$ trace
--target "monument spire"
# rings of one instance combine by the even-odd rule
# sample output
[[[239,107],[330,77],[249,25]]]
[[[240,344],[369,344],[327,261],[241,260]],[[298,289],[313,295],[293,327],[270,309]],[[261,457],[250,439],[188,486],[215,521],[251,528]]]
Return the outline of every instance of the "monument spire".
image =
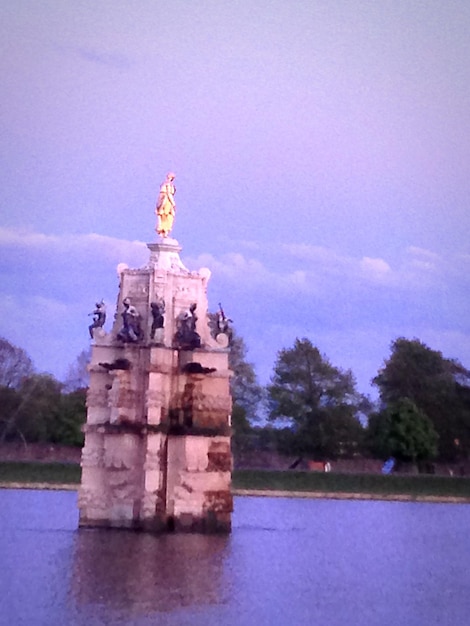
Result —
[[[230,333],[225,315],[221,309],[216,325],[208,310],[207,287],[211,272],[206,268],[190,272],[179,259],[180,245],[170,236],[176,209],[174,199],[174,174],[170,173],[161,187],[156,207],[158,241],[147,245],[151,252],[148,264],[139,270],[121,266],[117,306],[112,331],[105,333],[103,327],[105,319],[101,304],[97,304],[94,313],[96,319],[88,330],[94,343],[89,367],[90,383],[87,398],[87,421],[84,428],[85,444],[82,453],[82,479],[79,493],[80,525],[131,528],[156,532],[168,530],[202,532],[230,532],[232,507],[231,480],[232,459],[230,445],[231,425],[230,373],[228,358]]]

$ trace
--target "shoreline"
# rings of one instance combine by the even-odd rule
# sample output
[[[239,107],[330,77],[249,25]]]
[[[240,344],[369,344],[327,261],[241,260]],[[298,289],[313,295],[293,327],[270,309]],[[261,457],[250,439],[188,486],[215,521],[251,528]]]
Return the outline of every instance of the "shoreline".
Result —
[[[283,497],[313,499],[359,500],[395,501],[406,502],[440,503],[455,504],[470,504],[470,498],[451,496],[414,495],[406,494],[385,494],[342,492],[288,491],[276,490],[256,490],[232,489],[233,496],[260,497]]]
[[[359,500],[366,501],[366,500],[387,501],[428,503],[455,504],[470,504],[470,498],[454,496],[442,496],[399,494],[383,494],[339,492],[296,491],[280,490],[264,490],[242,489],[236,488],[232,489],[232,496],[245,497],[277,497],[311,499]],[[68,483],[36,483],[14,482],[0,482],[0,489],[19,489],[42,490],[65,491],[78,491],[80,485]]]

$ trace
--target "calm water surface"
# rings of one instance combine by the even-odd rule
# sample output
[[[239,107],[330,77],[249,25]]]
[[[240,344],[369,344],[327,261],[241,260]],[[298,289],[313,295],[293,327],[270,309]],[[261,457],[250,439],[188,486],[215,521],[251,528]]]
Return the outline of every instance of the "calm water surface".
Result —
[[[77,530],[78,517],[75,492],[63,492],[0,490],[0,625],[116,626],[127,625],[190,625],[389,626],[468,626],[470,622],[470,505],[458,505],[265,498],[236,498],[231,537],[187,535],[154,536],[123,531]]]

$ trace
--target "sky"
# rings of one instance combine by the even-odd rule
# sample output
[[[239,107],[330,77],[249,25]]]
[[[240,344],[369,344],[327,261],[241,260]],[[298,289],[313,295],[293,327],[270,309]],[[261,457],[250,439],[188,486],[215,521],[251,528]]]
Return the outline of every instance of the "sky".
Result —
[[[470,3],[466,0],[176,0],[18,0],[0,3],[0,70],[3,84],[0,105],[0,335],[26,350],[38,370],[63,379],[79,353],[89,345],[87,329],[95,302],[104,298],[112,321],[118,289],[117,264],[140,268],[148,259],[147,243],[156,241],[154,209],[159,187],[168,171],[175,171],[177,214],[172,235],[182,245],[181,259],[191,271],[207,266],[212,272],[208,290],[210,309],[216,311],[219,300],[248,347],[248,357],[263,384],[269,381],[278,351],[292,346],[296,338],[308,337],[335,366],[352,370],[362,393],[377,394],[370,382],[389,355],[391,342],[398,337],[415,338],[470,368]]]

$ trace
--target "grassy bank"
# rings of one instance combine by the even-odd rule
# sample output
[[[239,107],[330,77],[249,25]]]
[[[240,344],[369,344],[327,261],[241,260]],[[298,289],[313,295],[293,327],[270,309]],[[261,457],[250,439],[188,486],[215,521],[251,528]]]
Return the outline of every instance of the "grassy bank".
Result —
[[[233,484],[236,489],[253,490],[265,490],[357,494],[368,494],[380,496],[397,495],[467,498],[470,500],[470,478],[462,478],[422,475],[417,476],[401,475],[321,473],[308,472],[257,470],[239,470],[234,472],[233,479]]]
[[[80,484],[81,474],[81,469],[79,465],[74,463],[53,463],[31,462],[0,462],[0,483],[25,483],[76,484]]]
[[[238,490],[259,491],[304,492],[355,494],[368,494],[372,496],[400,496],[450,498],[467,498],[470,502],[470,478],[462,478],[422,475],[418,476],[398,475],[320,473],[295,471],[247,470],[234,470],[233,475],[233,487]],[[79,464],[69,463],[10,462],[0,462],[0,483],[39,484],[48,484],[79,485],[81,470]]]

